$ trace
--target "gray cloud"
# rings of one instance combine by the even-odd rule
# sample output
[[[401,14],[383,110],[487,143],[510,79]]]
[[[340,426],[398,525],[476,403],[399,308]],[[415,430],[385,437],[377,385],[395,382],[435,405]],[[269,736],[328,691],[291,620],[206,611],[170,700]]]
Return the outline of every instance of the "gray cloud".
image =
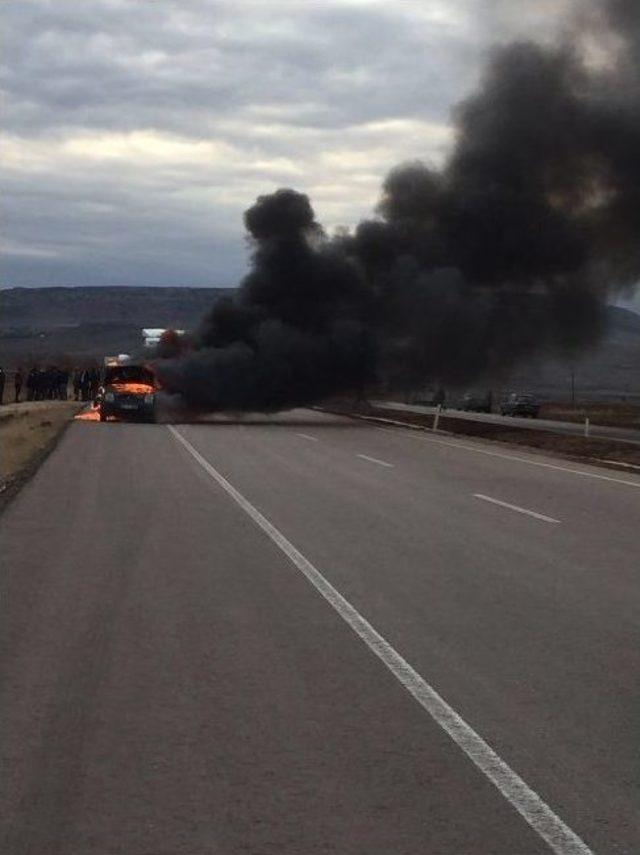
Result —
[[[328,225],[352,224],[375,205],[382,177],[397,161],[419,157],[439,161],[450,145],[449,107],[473,85],[486,42],[499,36],[495,4],[415,0],[236,1],[208,0],[5,0],[2,10],[5,34],[3,177],[6,216],[3,285],[74,284],[232,284],[244,269],[245,249],[240,213],[260,194],[286,184],[311,194],[320,219]]]

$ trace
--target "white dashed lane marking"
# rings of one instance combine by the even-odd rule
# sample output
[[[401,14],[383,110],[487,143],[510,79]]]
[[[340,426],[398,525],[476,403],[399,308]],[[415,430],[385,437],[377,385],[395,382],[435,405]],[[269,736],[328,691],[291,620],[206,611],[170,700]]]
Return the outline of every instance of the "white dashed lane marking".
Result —
[[[560,520],[555,519],[540,513],[515,505],[481,494],[473,494],[475,498],[497,505],[522,514],[530,516],[539,520],[554,524],[559,524]]]
[[[394,468],[393,464],[383,461],[379,459],[362,454],[355,455],[359,458],[367,461],[381,466],[390,468]]]

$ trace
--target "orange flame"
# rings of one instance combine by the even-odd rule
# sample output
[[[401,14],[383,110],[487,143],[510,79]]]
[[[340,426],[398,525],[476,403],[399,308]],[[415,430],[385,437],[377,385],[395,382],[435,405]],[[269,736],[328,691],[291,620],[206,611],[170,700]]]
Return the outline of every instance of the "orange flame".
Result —
[[[93,407],[88,410],[81,411],[75,415],[74,419],[82,421],[100,421],[100,416],[99,409]]]
[[[141,394],[149,394],[155,392],[155,389],[153,385],[141,383],[117,383],[111,384],[108,388],[118,393]]]

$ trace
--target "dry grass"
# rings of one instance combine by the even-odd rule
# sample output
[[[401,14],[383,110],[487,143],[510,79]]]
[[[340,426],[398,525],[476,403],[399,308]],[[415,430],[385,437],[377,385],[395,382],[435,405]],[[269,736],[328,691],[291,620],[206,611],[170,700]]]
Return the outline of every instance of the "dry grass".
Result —
[[[539,414],[540,418],[571,422],[583,422],[588,416],[592,424],[599,425],[632,428],[640,429],[640,406],[628,403],[618,402],[581,404],[575,407],[568,402],[551,402],[543,403]]]
[[[41,401],[4,405],[0,408],[0,443],[2,447],[2,454],[0,458],[0,483],[3,488],[18,477],[44,455],[61,431],[83,405],[74,402],[52,401]]]

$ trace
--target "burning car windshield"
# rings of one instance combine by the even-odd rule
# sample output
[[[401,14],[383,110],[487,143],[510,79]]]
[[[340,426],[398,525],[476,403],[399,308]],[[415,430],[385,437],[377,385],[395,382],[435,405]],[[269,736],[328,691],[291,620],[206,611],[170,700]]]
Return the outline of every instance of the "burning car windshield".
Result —
[[[115,366],[107,368],[105,375],[105,385],[132,383],[142,384],[154,386],[154,376],[152,372],[142,366]]]

